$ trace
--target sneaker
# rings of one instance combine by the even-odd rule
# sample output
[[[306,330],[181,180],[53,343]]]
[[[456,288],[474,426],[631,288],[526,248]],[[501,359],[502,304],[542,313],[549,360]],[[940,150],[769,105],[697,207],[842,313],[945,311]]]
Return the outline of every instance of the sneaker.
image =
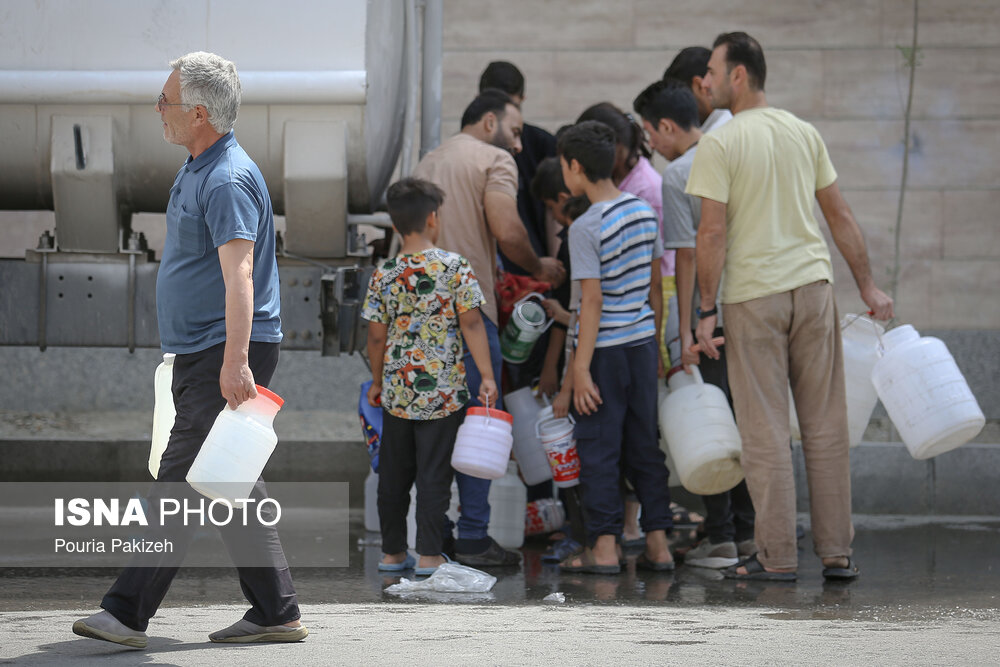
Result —
[[[455,559],[458,563],[472,567],[507,566],[515,566],[520,565],[522,558],[521,553],[505,549],[490,536],[488,548],[478,553],[471,554],[456,552]]]
[[[744,540],[737,543],[737,549],[739,558],[742,559],[750,557],[757,553],[758,549],[753,538]]]
[[[143,632],[134,630],[124,625],[106,610],[102,610],[101,612],[75,622],[72,627],[74,634],[84,637],[107,641],[132,648],[147,648],[148,636]]]
[[[262,626],[242,619],[232,625],[209,635],[210,642],[219,643],[297,642],[305,639],[309,633],[305,626],[290,627],[285,625],[271,626]]]
[[[736,545],[733,541],[713,544],[706,538],[685,554],[685,564],[700,567],[719,569],[728,567],[739,563]]]

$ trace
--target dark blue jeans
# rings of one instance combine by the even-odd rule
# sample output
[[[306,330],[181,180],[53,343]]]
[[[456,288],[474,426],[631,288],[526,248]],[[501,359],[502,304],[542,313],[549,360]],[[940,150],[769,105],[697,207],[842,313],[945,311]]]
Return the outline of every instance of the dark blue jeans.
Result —
[[[575,428],[576,444],[581,464],[580,483],[588,544],[592,546],[601,535],[621,536],[623,529],[623,506],[619,476],[622,471],[633,485],[642,508],[641,525],[644,532],[672,529],[672,521],[665,455],[659,446],[657,431],[657,347],[654,338],[635,344],[595,349],[590,370],[603,402],[595,413],[588,415],[573,414],[578,423]]]
[[[491,481],[470,476],[456,471],[455,476],[458,487],[461,512],[458,524],[458,539],[480,539],[486,537],[490,516],[490,509],[488,498]],[[502,360],[497,326],[481,313],[486,330],[494,377],[499,388]],[[464,361],[468,387],[471,395],[470,406],[481,406],[478,397],[481,381],[481,375],[466,344],[464,351]],[[496,405],[491,407],[503,408],[502,398],[498,397]]]

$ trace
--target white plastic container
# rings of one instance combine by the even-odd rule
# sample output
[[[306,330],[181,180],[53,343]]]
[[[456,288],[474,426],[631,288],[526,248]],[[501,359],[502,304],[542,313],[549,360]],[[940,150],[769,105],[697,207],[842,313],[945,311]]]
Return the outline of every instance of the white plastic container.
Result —
[[[188,473],[186,479],[195,490],[209,498],[227,500],[233,504],[237,499],[248,498],[254,486],[276,445],[277,440],[272,421],[284,402],[277,394],[257,385],[258,397],[244,402],[235,411],[226,406],[217,418]]]
[[[537,435],[535,427],[538,416],[544,406],[536,398],[530,387],[525,387],[504,395],[504,406],[513,415],[513,453],[526,484],[531,485],[539,484],[552,478],[552,472],[545,452]]]
[[[961,446],[976,436],[985,424],[985,417],[956,363],[943,342],[934,337],[921,337],[911,325],[902,325],[883,335],[884,353],[872,372],[872,381],[885,408],[912,456],[919,460],[927,459]]]
[[[491,484],[488,499],[491,510],[488,535],[494,538],[503,548],[516,549],[523,545],[525,532],[525,520],[527,500],[527,489],[518,475],[518,467],[516,462],[510,461],[505,475]]]
[[[463,424],[459,427],[451,461],[453,468],[460,472],[483,479],[498,479],[506,473],[513,442],[512,431],[513,417],[509,413],[492,408],[472,407],[467,410]]]
[[[369,468],[369,473],[365,480],[364,489],[364,526],[366,531],[373,532],[380,532],[380,522],[377,503],[378,497],[378,489],[379,475]]]
[[[660,424],[681,482],[685,489],[701,495],[712,495],[732,489],[743,479],[744,474],[740,464],[741,440],[734,418],[723,391],[714,385],[704,383],[698,368],[694,365],[690,376],[679,366],[671,371],[668,382],[671,390],[661,405],[659,412]]]
[[[574,422],[571,417],[561,418],[554,418],[552,406],[544,408],[540,413],[536,425],[536,432],[546,453],[552,472],[552,478],[555,485],[560,488],[569,488],[579,484],[580,462],[574,436]]]
[[[878,400],[878,394],[871,380],[873,370],[879,359],[880,336],[885,333],[883,327],[864,316],[849,315],[843,318],[841,322],[843,357],[850,447],[857,447],[862,440]]]
[[[526,504],[526,508],[524,532],[526,536],[541,535],[551,533],[561,529],[566,521],[566,515],[562,502],[554,498],[542,498]]]
[[[172,353],[165,353],[154,374],[154,406],[151,445],[147,468],[155,480],[157,476],[162,455],[166,448],[176,415],[171,388],[172,380],[173,363],[176,355]]]
[[[407,527],[407,540],[409,549],[416,549],[417,531],[416,517],[415,516],[417,501],[417,495],[416,484],[411,486],[410,495],[410,503],[406,519]],[[453,480],[450,491],[450,500],[449,507],[446,513],[448,518],[453,522],[457,522],[459,513],[459,495],[457,483]],[[376,520],[378,519],[376,507]],[[376,530],[380,530],[377,526]]]
[[[879,358],[880,337],[885,329],[865,316],[849,315],[841,319],[842,342],[849,437],[849,447],[857,447],[862,440],[878,400],[878,395],[871,380],[872,371]],[[801,432],[793,397],[789,386],[789,400],[790,432],[792,440],[801,441]]]

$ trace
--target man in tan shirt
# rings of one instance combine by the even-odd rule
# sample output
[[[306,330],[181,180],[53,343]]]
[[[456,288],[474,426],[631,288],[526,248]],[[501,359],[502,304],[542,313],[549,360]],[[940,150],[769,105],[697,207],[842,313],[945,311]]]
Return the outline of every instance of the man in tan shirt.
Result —
[[[481,92],[466,109],[461,121],[462,129],[424,157],[413,175],[432,182],[445,191],[445,199],[439,211],[440,227],[438,247],[464,256],[470,263],[487,299],[481,310],[487,331],[495,377],[499,378],[502,364],[497,327],[498,316],[495,293],[497,245],[514,262],[540,280],[557,285],[565,279],[565,269],[557,259],[536,256],[517,211],[518,171],[512,155],[520,151],[523,122],[518,105],[505,93],[493,88]],[[490,513],[488,498],[490,481],[456,473],[460,496],[461,513],[455,549],[457,561],[475,567],[518,565],[520,553],[505,550],[487,535]],[[480,377],[467,350],[465,363],[470,395],[477,396]]]

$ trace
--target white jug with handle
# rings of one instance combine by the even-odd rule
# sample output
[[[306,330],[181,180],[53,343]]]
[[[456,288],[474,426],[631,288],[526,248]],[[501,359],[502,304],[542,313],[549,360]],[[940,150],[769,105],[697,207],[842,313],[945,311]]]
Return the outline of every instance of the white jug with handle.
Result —
[[[927,459],[961,446],[976,436],[985,424],[985,417],[954,359],[943,342],[934,337],[922,337],[911,325],[903,325],[889,331],[883,336],[884,352],[872,371],[871,379],[886,410],[912,456],[919,460]]]
[[[544,449],[537,435],[535,427],[538,416],[543,407],[539,403],[530,387],[524,387],[504,395],[504,407],[513,415],[513,453],[525,482],[530,486],[544,482],[552,478],[552,472]]]
[[[880,356],[880,337],[884,332],[884,328],[867,317],[859,314],[850,314],[841,319],[841,328],[849,438],[849,447],[857,447],[862,440],[878,400],[878,395],[871,380],[872,371]],[[789,413],[791,439],[801,442],[801,433],[793,397],[789,386]]]
[[[499,479],[506,473],[513,443],[512,429],[513,416],[507,412],[488,407],[471,407],[467,409],[464,421],[458,430],[451,460],[452,467],[459,472],[482,479]]]
[[[147,468],[155,480],[157,476],[162,455],[166,448],[176,416],[175,407],[172,392],[172,383],[173,363],[176,355],[172,353],[164,353],[162,364],[159,364],[154,374],[154,406],[151,445]]]
[[[689,491],[702,495],[711,495],[733,489],[745,476],[740,465],[741,440],[732,412],[722,389],[704,382],[697,366],[691,366],[692,374],[685,373],[681,365],[669,371],[668,382],[671,390],[662,403],[659,411],[660,425],[682,484]]]
[[[253,489],[277,443],[277,437],[273,429],[273,419],[284,403],[282,397],[257,384],[258,397],[244,402],[234,410],[226,406],[220,413],[201,448],[186,477],[186,481],[201,494],[212,499],[224,499],[234,504],[236,500],[249,498]]]

